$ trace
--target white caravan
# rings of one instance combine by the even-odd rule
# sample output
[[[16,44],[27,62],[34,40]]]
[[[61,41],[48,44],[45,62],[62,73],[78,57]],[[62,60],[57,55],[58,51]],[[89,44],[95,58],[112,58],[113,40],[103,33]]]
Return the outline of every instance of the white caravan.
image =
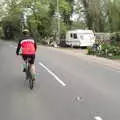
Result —
[[[76,46],[79,47],[85,47],[92,46],[95,42],[95,38],[94,34],[92,30],[85,30],[77,29],[79,30],[75,30],[67,31],[66,36],[66,44],[72,47]]]

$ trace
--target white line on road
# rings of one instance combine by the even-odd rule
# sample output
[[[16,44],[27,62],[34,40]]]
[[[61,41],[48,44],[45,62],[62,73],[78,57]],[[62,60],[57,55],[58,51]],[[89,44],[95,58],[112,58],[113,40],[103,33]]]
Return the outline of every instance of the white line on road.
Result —
[[[43,64],[40,62],[39,63],[40,67],[41,66],[50,74],[63,86],[66,87],[66,84],[61,80],[60,79],[57,75],[54,74],[56,73],[54,73],[48,68]]]
[[[97,116],[93,118],[96,120],[104,120],[99,116]]]

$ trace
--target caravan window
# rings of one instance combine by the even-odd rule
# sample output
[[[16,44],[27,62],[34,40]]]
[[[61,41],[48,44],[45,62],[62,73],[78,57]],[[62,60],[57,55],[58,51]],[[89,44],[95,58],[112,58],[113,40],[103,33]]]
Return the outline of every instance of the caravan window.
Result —
[[[74,35],[74,39],[77,39],[77,34],[72,34]]]
[[[73,36],[72,32],[70,35],[71,39]]]

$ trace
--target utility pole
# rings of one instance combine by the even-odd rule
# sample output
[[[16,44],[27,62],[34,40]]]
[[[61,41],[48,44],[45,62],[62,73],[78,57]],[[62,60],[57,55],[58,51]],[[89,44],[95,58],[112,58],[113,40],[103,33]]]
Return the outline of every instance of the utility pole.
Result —
[[[21,32],[24,28],[24,15],[22,11],[20,18],[21,30]]]
[[[59,0],[57,0],[57,42],[60,42],[60,15],[59,4]]]

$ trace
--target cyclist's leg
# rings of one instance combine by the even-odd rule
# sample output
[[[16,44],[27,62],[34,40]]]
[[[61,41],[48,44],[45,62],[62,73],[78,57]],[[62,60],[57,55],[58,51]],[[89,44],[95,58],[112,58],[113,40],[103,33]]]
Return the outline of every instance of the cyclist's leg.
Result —
[[[35,78],[36,73],[35,68],[35,64],[31,64],[31,71],[33,75],[34,80]]]
[[[27,71],[26,70],[26,62],[27,56],[26,55],[22,55],[23,61],[24,59],[23,68],[23,72]]]
[[[35,69],[35,63],[34,65],[35,59],[35,55],[31,55],[30,58],[31,56],[31,60],[29,61],[31,69],[31,72],[33,76],[34,81],[35,79],[36,72]]]

